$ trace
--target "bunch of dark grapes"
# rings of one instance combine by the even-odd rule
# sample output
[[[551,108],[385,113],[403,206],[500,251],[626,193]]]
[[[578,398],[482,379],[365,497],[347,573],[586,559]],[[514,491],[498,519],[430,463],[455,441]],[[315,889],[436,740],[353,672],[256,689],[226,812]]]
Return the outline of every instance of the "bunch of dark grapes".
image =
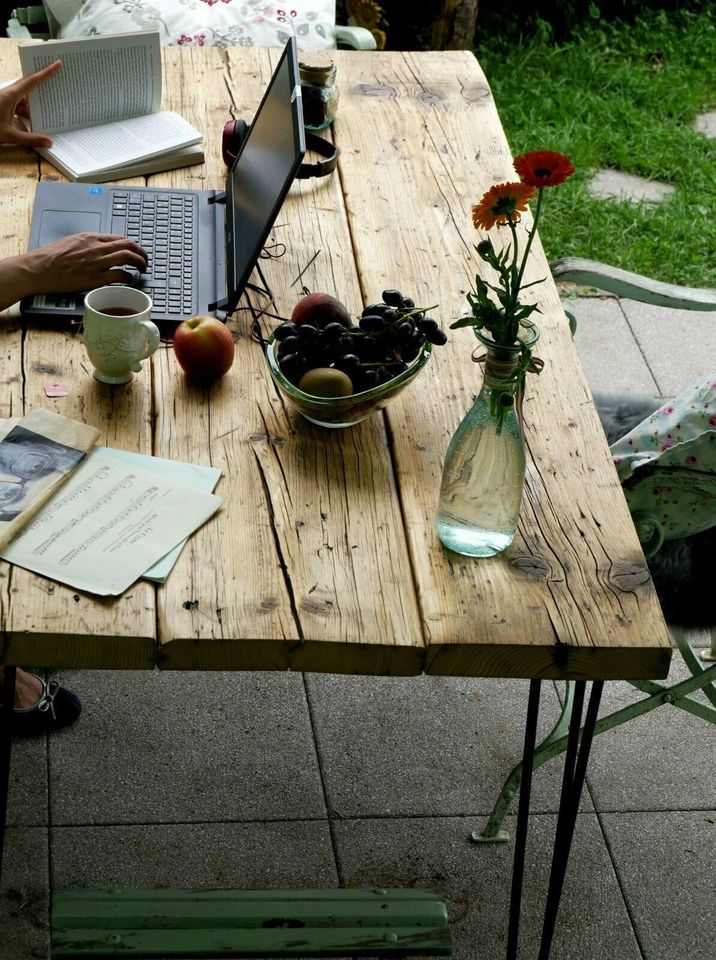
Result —
[[[395,290],[384,290],[381,302],[369,305],[363,311],[357,325],[352,322],[346,311],[334,317],[322,315],[312,324],[310,311],[300,313],[302,322],[286,321],[275,329],[274,336],[277,343],[277,362],[285,377],[299,387],[303,378],[309,371],[330,370],[339,372],[325,377],[335,381],[343,373],[350,382],[341,393],[358,393],[388,382],[405,371],[418,356],[426,340],[438,346],[446,343],[447,337],[435,319],[426,315],[425,309],[415,307],[414,301]]]

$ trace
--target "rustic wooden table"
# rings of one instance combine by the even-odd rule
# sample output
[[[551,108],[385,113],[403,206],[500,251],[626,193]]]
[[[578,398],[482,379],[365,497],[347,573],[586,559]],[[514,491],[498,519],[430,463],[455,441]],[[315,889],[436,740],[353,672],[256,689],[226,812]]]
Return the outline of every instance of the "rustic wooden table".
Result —
[[[434,528],[442,461],[449,439],[479,388],[480,370],[471,360],[472,332],[455,330],[418,378],[384,412],[351,429],[331,431],[314,427],[285,406],[271,382],[260,347],[250,335],[251,314],[243,305],[229,322],[238,348],[232,372],[209,390],[191,387],[182,376],[170,348],[162,347],[130,385],[112,388],[93,380],[81,340],[74,332],[20,321],[17,307],[7,311],[0,326],[1,383],[0,416],[18,415],[38,405],[97,426],[101,444],[221,467],[224,508],[191,539],[165,586],[139,581],[119,599],[97,600],[3,563],[0,569],[1,663],[53,668],[298,670],[364,674],[531,677],[535,712],[542,679],[601,680],[666,677],[671,654],[667,630],[548,267],[536,242],[526,280],[548,279],[532,289],[540,307],[542,375],[530,378],[524,408],[528,471],[518,536],[505,556],[474,562],[443,550]],[[336,52],[341,98],[333,135],[342,152],[337,176],[295,184],[271,234],[284,255],[261,263],[279,314],[288,315],[304,286],[336,294],[355,314],[388,287],[397,287],[420,304],[433,305],[445,328],[460,314],[477,262],[470,208],[493,183],[515,179],[509,150],[487,82],[470,52],[368,53]],[[280,51],[165,48],[165,103],[202,129],[207,156],[205,165],[150,177],[159,186],[221,187],[220,135],[226,118],[252,116]],[[30,151],[0,147],[3,224],[0,257],[24,251],[36,178],[62,176]],[[0,80],[19,74],[14,40],[0,40]],[[48,400],[42,388],[56,379],[70,386],[69,397]]]

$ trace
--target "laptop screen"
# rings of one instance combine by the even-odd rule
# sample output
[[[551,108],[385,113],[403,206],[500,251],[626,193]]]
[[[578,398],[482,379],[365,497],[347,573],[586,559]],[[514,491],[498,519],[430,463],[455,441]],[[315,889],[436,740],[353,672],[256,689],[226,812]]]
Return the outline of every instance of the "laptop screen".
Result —
[[[296,43],[295,38],[290,37],[227,179],[226,216],[226,260],[228,313],[233,311],[255,265],[291,184],[299,168],[306,149]]]

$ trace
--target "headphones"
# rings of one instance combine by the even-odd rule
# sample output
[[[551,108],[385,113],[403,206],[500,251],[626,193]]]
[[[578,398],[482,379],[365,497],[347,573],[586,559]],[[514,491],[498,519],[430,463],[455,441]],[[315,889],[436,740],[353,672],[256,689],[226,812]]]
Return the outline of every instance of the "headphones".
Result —
[[[314,163],[302,162],[296,175],[296,179],[305,179],[329,175],[335,170],[340,153],[340,149],[327,140],[311,132],[306,131],[306,149],[324,158]],[[224,127],[222,135],[222,155],[225,165],[229,168],[237,158],[249,130],[248,124],[240,119],[227,121]]]

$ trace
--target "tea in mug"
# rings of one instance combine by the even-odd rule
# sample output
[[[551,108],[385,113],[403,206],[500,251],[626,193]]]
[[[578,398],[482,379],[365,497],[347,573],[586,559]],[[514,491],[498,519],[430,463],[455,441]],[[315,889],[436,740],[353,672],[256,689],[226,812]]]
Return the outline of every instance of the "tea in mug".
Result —
[[[131,316],[138,312],[130,308],[122,307],[104,307],[97,311],[110,316]]]

